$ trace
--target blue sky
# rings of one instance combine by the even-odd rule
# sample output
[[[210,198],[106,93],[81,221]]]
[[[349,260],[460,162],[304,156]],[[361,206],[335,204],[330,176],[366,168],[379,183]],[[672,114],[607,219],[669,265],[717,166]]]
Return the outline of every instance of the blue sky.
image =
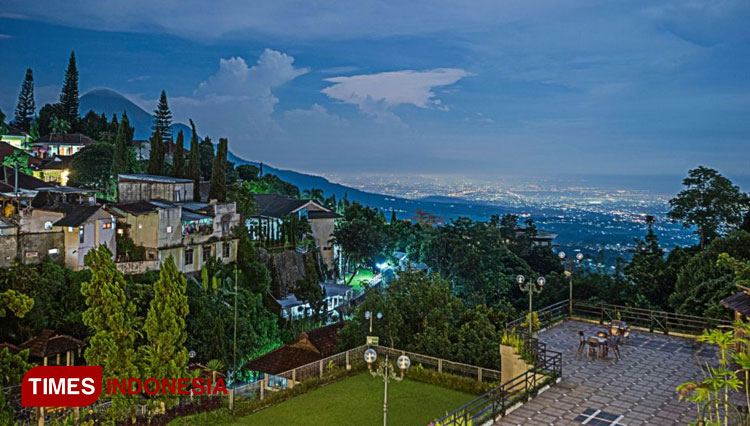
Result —
[[[193,117],[203,135],[229,138],[231,150],[244,157],[298,170],[343,176],[360,173],[465,176],[490,179],[502,176],[567,174],[680,175],[700,164],[712,166],[731,176],[750,175],[750,3],[745,0],[707,1],[414,1],[342,2],[320,1],[186,1],[76,2],[5,0],[0,17],[0,50],[3,58],[0,76],[0,108],[11,114],[26,67],[35,70],[37,106],[56,100],[70,49],[78,55],[82,90],[109,86],[151,111],[161,89],[167,90],[175,117],[184,122]]]

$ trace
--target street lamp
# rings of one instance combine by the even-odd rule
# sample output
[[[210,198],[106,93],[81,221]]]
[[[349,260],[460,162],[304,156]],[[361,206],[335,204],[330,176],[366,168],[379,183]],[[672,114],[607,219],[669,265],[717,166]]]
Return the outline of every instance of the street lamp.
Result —
[[[574,267],[582,261],[584,257],[583,253],[578,252],[575,257],[575,261],[571,258],[568,263],[565,271],[565,275],[567,275],[569,282],[569,315],[572,316],[573,310],[573,271]],[[566,253],[563,251],[558,252],[558,256],[563,263],[564,267],[566,266],[565,261],[566,257]]]
[[[528,319],[529,329],[529,340],[532,336],[533,332],[533,327],[532,314],[533,310],[532,305],[533,293],[541,293],[543,289],[546,282],[545,278],[541,276],[537,278],[536,282],[532,281],[526,282],[526,278],[522,275],[518,275],[516,278],[516,281],[522,291],[528,292],[529,296],[529,315]]]
[[[373,321],[373,317],[377,317],[377,319],[382,319],[383,315],[383,314],[379,312],[374,315],[371,311],[366,311],[365,314],[365,319],[369,320],[369,333],[372,334]]]
[[[368,369],[373,377],[383,377],[384,383],[384,404],[383,425],[387,426],[388,394],[388,383],[391,378],[400,382],[403,378],[404,373],[410,366],[410,360],[408,356],[402,354],[397,360],[397,365],[400,371],[400,376],[395,373],[394,368],[390,365],[388,353],[386,356],[385,362],[378,366],[374,372],[372,366],[377,358],[377,352],[373,349],[367,349],[364,354],[364,359],[368,365]]]

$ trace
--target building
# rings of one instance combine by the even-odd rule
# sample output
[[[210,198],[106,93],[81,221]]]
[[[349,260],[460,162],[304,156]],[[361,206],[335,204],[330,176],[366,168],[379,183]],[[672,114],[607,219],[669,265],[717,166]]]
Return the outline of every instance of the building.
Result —
[[[325,290],[324,307],[326,315],[334,321],[342,320],[343,316],[343,310],[351,299],[353,290],[351,286],[326,282],[319,285]],[[293,294],[289,294],[288,296],[282,299],[276,300],[281,309],[281,317],[291,320],[302,319],[313,315],[313,311],[308,303],[298,300]]]
[[[91,190],[69,187],[48,187],[39,189],[39,192],[32,202],[32,207],[29,218],[29,226],[21,229],[22,234],[25,230],[40,232],[61,233],[63,237],[63,261],[66,267],[75,270],[85,269],[84,258],[88,252],[102,245],[106,245],[113,254],[114,259],[116,255],[116,219],[104,206],[96,202],[95,192]],[[46,252],[51,256],[59,255],[59,249],[51,246]],[[43,223],[43,229],[38,227]]]
[[[35,159],[38,163],[31,166],[33,176],[50,184],[58,184],[62,186],[66,186],[69,179],[69,171],[71,156],[61,156],[57,155],[43,160]]]
[[[63,156],[71,156],[75,154],[85,147],[96,142],[96,141],[82,134],[58,134],[52,133],[44,136],[32,142],[32,154],[37,157],[42,159],[51,158],[58,155]]]
[[[152,200],[163,200],[171,202],[181,202],[188,201],[193,199],[193,180],[187,179],[145,174],[122,174],[118,176],[118,201],[121,203],[127,203]]]
[[[12,146],[17,149],[21,149],[26,151],[30,150],[31,140],[29,133],[22,130],[12,125],[7,125],[8,131],[0,135],[0,142],[6,143]]]
[[[558,245],[553,241],[557,238],[558,234],[554,232],[543,230],[536,230],[535,234],[530,237],[532,245],[537,246],[548,247],[552,248]],[[526,234],[527,230],[526,228],[518,228],[516,231],[516,235],[520,237]]]
[[[118,176],[120,203],[108,207],[118,217],[119,229],[118,238],[126,238],[132,240],[133,244],[145,251],[145,256],[136,259],[128,253],[120,253],[119,262],[139,262],[150,261],[157,269],[159,263],[172,255],[177,266],[183,273],[192,273],[200,271],[204,264],[212,258],[228,263],[236,261],[239,240],[234,236],[233,229],[241,223],[234,203],[203,203],[183,200],[192,196],[193,186],[192,180],[149,175],[131,175]]]
[[[257,214],[246,219],[246,226],[252,239],[261,242],[267,246],[290,244],[295,245],[304,239],[307,235],[286,235],[291,233],[288,229],[291,223],[305,222],[309,224],[309,233],[321,255],[322,260],[329,270],[335,269],[335,260],[336,254],[334,246],[331,241],[336,220],[342,217],[338,214],[328,209],[315,200],[303,199],[297,199],[287,196],[272,194],[254,194]]]

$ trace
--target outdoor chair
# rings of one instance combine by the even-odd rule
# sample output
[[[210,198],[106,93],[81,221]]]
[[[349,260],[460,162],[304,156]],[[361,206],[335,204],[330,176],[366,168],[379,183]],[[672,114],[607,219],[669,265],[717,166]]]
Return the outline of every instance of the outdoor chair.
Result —
[[[579,331],[578,336],[579,334],[579,342],[578,349],[578,353],[581,354],[586,344],[586,340],[584,336],[584,332],[583,331]]]
[[[625,328],[622,334],[622,338],[623,337],[629,341],[629,337],[631,333],[631,327],[629,326]]]
[[[593,356],[594,358],[598,357],[599,353],[599,342],[597,339],[593,338],[589,338],[587,342],[588,344],[588,349],[587,353],[589,357]]]
[[[616,359],[616,360],[620,360],[621,358],[619,347],[621,341],[621,337],[619,335],[613,342],[612,347],[613,353]]]
[[[618,336],[620,333],[620,321],[613,321],[611,322],[609,331],[612,336]]]

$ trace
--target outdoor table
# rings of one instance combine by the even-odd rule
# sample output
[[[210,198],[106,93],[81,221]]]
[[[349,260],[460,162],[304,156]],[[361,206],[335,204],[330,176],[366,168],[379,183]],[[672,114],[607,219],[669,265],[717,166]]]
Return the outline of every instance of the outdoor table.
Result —
[[[593,340],[592,339],[597,341],[599,345],[598,353],[599,357],[604,358],[606,357],[605,352],[606,354],[608,340],[607,338],[601,337],[594,335],[589,338],[589,340]]]

